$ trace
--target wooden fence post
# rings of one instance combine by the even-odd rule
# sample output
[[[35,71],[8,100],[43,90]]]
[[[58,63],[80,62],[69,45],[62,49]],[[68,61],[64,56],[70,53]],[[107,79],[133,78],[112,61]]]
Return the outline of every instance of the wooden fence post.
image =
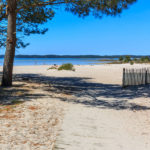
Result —
[[[149,69],[147,67],[147,84],[149,84]]]
[[[148,80],[147,79],[147,70],[146,68],[145,75],[145,85],[146,85]]]
[[[122,87],[125,88],[125,68],[123,68],[123,76]]]

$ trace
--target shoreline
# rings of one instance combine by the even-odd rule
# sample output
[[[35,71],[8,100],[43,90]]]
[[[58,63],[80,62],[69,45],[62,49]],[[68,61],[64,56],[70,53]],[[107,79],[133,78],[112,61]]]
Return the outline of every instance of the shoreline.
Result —
[[[113,68],[113,66],[128,67],[137,67],[142,66],[142,67],[146,66],[150,66],[150,63],[139,63],[131,65],[130,63],[117,64],[103,63],[95,63],[97,64],[93,63],[91,64],[77,64],[73,65],[76,67],[83,66],[112,66]],[[14,67],[38,67],[45,66],[43,67],[48,66],[46,67],[51,66],[55,65],[53,64],[49,64],[51,65],[45,64],[46,65],[40,64],[42,65],[14,65]],[[0,68],[4,67],[2,66],[4,65],[0,65]],[[55,64],[59,66],[62,64]]]
[[[148,66],[149,65],[150,67],[150,63],[135,63],[132,65],[129,63],[115,63],[117,64],[109,63],[92,63],[90,64],[72,64],[75,66],[105,66],[103,65],[108,66],[108,65],[111,66],[109,65],[114,66],[122,66],[131,67],[129,66],[133,67],[136,66],[134,67],[141,66]],[[52,66],[56,63],[52,64],[44,64],[30,65],[14,65],[14,67],[31,67],[46,66]],[[2,66],[4,65],[0,65],[0,68],[4,67]],[[62,64],[55,64],[59,66]]]

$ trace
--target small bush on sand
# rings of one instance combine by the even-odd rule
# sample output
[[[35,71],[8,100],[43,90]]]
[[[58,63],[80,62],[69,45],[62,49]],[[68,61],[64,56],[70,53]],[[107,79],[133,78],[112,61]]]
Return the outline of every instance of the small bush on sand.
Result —
[[[126,57],[125,55],[124,62],[125,63],[129,63],[131,61],[131,57],[127,55]]]
[[[75,71],[73,64],[69,63],[65,64],[64,64],[59,67],[58,70],[68,70]]]
[[[119,62],[120,60],[122,62],[124,59],[123,55],[122,57],[121,55],[119,58]]]
[[[134,61],[130,61],[130,65],[133,65],[134,63]]]

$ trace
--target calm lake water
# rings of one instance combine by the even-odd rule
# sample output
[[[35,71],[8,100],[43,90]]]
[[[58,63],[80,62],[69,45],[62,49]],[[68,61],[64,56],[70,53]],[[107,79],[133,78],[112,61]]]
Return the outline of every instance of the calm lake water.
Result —
[[[71,63],[75,65],[87,65],[101,63],[106,63],[106,61],[97,61],[101,59],[102,58],[15,58],[15,60],[14,65],[16,66],[37,65],[50,65],[55,64],[60,65],[66,63]],[[3,64],[4,59],[2,58],[0,58],[0,66],[4,65]]]

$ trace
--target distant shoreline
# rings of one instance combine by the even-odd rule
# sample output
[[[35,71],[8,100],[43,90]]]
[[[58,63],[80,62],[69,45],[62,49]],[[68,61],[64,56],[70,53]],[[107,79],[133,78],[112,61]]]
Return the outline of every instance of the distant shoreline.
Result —
[[[127,56],[125,55],[16,55],[15,58],[111,58],[111,59],[115,58],[119,58],[121,56]],[[129,55],[133,58],[139,58],[145,56],[149,56],[147,55]],[[0,58],[4,58],[4,55],[0,55]]]

